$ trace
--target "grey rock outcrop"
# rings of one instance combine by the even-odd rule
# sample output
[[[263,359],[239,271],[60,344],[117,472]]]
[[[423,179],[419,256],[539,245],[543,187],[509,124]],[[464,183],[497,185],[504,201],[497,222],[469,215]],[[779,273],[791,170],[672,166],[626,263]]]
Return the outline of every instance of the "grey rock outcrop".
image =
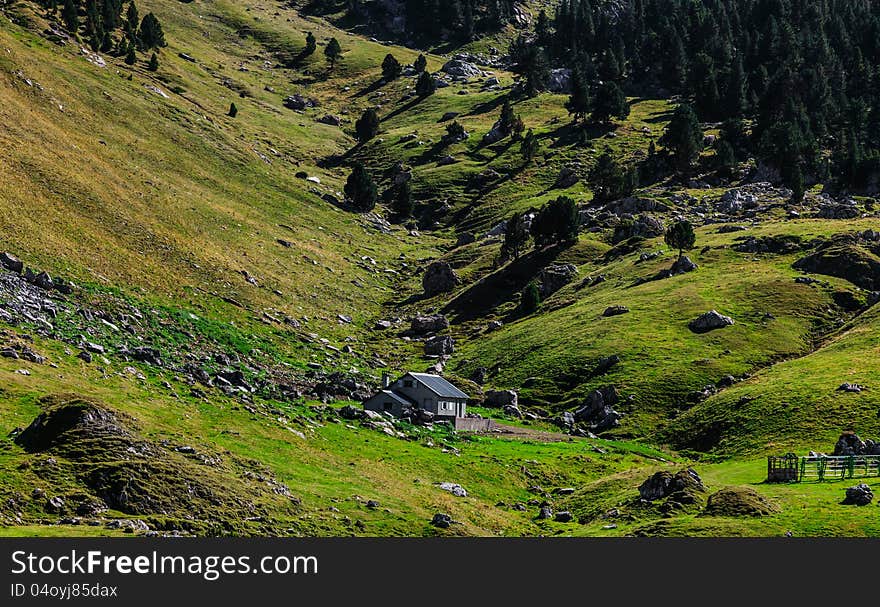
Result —
[[[736,324],[733,319],[714,310],[712,310],[701,315],[689,323],[689,328],[696,333],[704,333]]]

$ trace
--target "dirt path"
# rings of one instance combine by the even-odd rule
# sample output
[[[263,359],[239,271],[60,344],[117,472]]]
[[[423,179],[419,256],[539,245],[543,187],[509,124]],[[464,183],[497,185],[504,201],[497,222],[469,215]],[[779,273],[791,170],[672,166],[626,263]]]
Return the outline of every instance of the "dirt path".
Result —
[[[568,442],[578,440],[582,440],[582,437],[578,437],[558,432],[545,431],[528,428],[504,425],[496,423],[492,431],[486,434],[502,438],[508,438],[520,440],[534,440],[542,442]]]

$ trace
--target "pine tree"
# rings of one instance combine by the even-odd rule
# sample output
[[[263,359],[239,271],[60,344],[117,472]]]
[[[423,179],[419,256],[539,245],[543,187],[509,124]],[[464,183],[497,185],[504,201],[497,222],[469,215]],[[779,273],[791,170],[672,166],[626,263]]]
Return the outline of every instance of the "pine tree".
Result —
[[[622,198],[630,194],[635,186],[633,175],[618,164],[607,147],[588,174],[588,180],[594,193],[593,200],[598,203],[602,203]]]
[[[509,97],[506,97],[502,107],[498,121],[496,123],[498,129],[505,134],[511,134],[516,117],[511,104]]]
[[[136,37],[139,23],[140,22],[138,10],[134,1],[132,0],[128,7],[126,15],[126,26],[131,38]]]
[[[324,51],[324,54],[330,64],[330,70],[334,69],[336,63],[342,55],[342,49],[337,39],[333,36],[327,44]]]
[[[736,156],[733,148],[730,143],[722,139],[715,145],[715,164],[720,174],[726,176],[731,176],[736,166]]]
[[[605,82],[598,89],[591,117],[594,122],[605,124],[609,124],[612,118],[624,119],[629,116],[630,109],[629,105],[624,94],[618,85],[614,82]]]
[[[363,143],[373,138],[378,134],[380,124],[380,120],[377,111],[372,108],[368,108],[356,122],[355,127],[358,141]]]
[[[696,238],[692,224],[685,220],[674,222],[668,229],[667,228],[664,238],[666,244],[672,248],[679,251],[679,260],[683,255],[684,251],[693,249],[695,244]]]
[[[228,116],[234,118],[238,115],[238,111],[237,107],[234,102],[230,104],[230,107],[228,112]]]
[[[526,165],[530,164],[533,160],[537,153],[539,145],[537,138],[533,133],[532,129],[529,130],[523,139],[520,146],[520,155],[522,156],[523,160]]]
[[[316,38],[312,32],[307,32],[306,37],[306,41],[305,46],[302,52],[303,57],[307,57],[312,55],[316,51],[317,47],[317,42]]]
[[[396,189],[392,203],[392,209],[395,214],[401,218],[407,218],[411,216],[414,208],[411,186],[408,180],[399,185]]]
[[[686,104],[679,105],[659,142],[665,148],[671,153],[679,170],[687,170],[698,157],[703,148],[703,133],[692,108]]]
[[[127,53],[124,60],[125,63],[130,66],[135,64],[137,60],[134,43],[130,43],[128,46]]]
[[[423,54],[419,54],[419,55],[413,64],[413,67],[417,73],[421,73],[425,71],[427,67],[427,61]]]
[[[578,232],[579,218],[576,202],[571,198],[566,196],[561,196],[551,201],[542,207],[533,219],[530,230],[537,250],[553,244],[570,243],[576,241]]]
[[[590,101],[589,88],[585,79],[582,73],[578,68],[572,72],[571,83],[572,92],[565,106],[568,111],[569,115],[573,115],[573,119],[575,123],[585,120],[587,115],[590,111]]]
[[[436,89],[436,82],[433,76],[426,71],[422,71],[417,81],[415,89],[418,97],[425,98],[433,94]]]
[[[76,34],[79,28],[79,20],[77,3],[73,0],[65,0],[64,6],[62,10],[62,20],[64,21],[65,27],[71,34]]]
[[[540,291],[536,280],[531,280],[521,293],[520,306],[522,313],[526,314],[530,314],[537,311],[541,303]]]
[[[152,12],[144,16],[138,34],[139,39],[143,49],[148,49],[164,47],[166,43],[161,24]]]
[[[549,48],[552,42],[552,35],[550,21],[543,7],[539,12],[539,13],[535,23],[535,28],[536,42],[541,46],[545,48]]]
[[[501,251],[502,257],[508,259],[512,256],[515,260],[519,258],[529,239],[529,232],[526,226],[525,218],[523,214],[515,213],[506,221],[505,233]]]
[[[370,211],[375,207],[377,196],[377,189],[376,185],[370,177],[363,164],[357,163],[350,174],[344,187],[344,191],[353,208],[361,212],[366,212]]]
[[[468,134],[462,125],[458,121],[454,121],[446,126],[446,133],[442,138],[443,143],[450,144],[466,140],[468,138]]]
[[[514,118],[513,122],[511,126],[511,135],[513,140],[515,141],[519,140],[522,134],[525,129],[525,124],[520,115],[516,114]]]
[[[159,62],[156,53],[152,53],[148,66],[148,70],[155,72],[159,69]]]
[[[527,96],[531,97],[544,90],[549,76],[549,67],[544,49],[536,45],[521,35],[512,42],[509,48],[509,54],[513,63],[512,70],[523,78],[525,85],[524,89]]]
[[[797,164],[793,169],[789,178],[789,185],[792,192],[790,200],[792,204],[799,204],[803,201],[805,193],[805,188],[803,172],[799,164]]]
[[[384,81],[391,81],[399,77],[402,72],[402,66],[394,56],[390,53],[385,56],[382,65],[382,70]]]

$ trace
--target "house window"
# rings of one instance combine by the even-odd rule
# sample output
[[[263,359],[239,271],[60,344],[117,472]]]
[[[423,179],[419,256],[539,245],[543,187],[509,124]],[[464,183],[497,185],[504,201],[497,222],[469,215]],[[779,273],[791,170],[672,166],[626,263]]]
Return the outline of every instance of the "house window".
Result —
[[[403,382],[404,387],[408,388],[412,388],[413,386],[413,381],[408,379],[405,379]]]
[[[389,412],[393,410],[393,403],[389,402],[385,402],[384,404],[383,402],[383,411]]]

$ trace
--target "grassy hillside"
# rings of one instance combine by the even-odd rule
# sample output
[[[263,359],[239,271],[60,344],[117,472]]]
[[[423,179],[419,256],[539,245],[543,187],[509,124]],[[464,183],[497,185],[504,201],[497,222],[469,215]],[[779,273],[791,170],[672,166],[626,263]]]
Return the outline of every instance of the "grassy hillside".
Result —
[[[414,77],[382,82],[380,63],[387,52],[410,64],[419,53],[345,32],[281,3],[143,1],[139,8],[159,15],[168,41],[152,73],[142,52],[133,67],[106,55],[103,67],[74,41],[58,46],[42,34],[49,22],[29,1],[6,4],[0,17],[0,248],[77,285],[71,296],[30,291],[3,272],[0,285],[0,477],[0,535],[83,535],[146,532],[121,521],[143,520],[151,531],[218,535],[751,535],[878,534],[872,510],[840,506],[843,484],[763,485],[765,453],[830,449],[841,430],[854,429],[867,438],[880,432],[875,377],[877,311],[862,307],[870,295],[846,279],[823,276],[806,285],[793,265],[823,239],[876,227],[874,212],[851,220],[788,219],[786,201],[774,198],[738,232],[720,232],[710,206],[726,191],[720,184],[662,182],[637,191],[638,198],[664,204],[658,220],[685,216],[697,222],[696,272],[647,282],[676,259],[659,237],[612,242],[613,222],[585,229],[571,246],[529,252],[510,264],[498,265],[500,239],[483,236],[502,220],[566,193],[586,208],[593,195],[584,179],[565,189],[553,187],[564,166],[583,177],[606,147],[623,163],[641,159],[666,125],[674,100],[630,98],[631,116],[609,128],[589,127],[585,143],[570,123],[563,95],[547,93],[514,102],[514,110],[541,140],[537,159],[526,167],[512,138],[482,144],[515,80],[508,71],[488,67],[470,83],[453,82],[422,101],[413,96]],[[446,365],[451,377],[467,378],[480,367],[490,370],[486,388],[515,388],[532,420],[511,419],[496,409],[473,409],[520,428],[520,436],[466,436],[445,429],[344,419],[340,399],[317,389],[335,371],[370,390],[382,370],[422,369],[437,361],[423,356],[423,343],[402,332],[413,314],[442,311],[450,317],[457,350]],[[354,160],[364,161],[384,194],[396,162],[411,171],[417,218],[394,224],[384,203],[372,214],[349,213],[337,203]],[[16,438],[38,415],[72,404],[103,412],[114,424],[47,450],[30,451]],[[582,404],[591,390],[613,384],[621,391],[622,425],[594,440],[564,435],[551,419]],[[656,470],[675,471],[695,464],[707,487],[697,507],[672,511],[639,502],[637,487]],[[709,494],[726,486],[749,486],[775,506],[765,517],[707,516],[702,508]],[[517,311],[520,290],[550,262],[576,265],[578,276],[525,317]],[[421,272],[434,259],[448,260],[462,280],[453,292],[423,299]],[[781,253],[748,253],[735,249],[748,237],[793,239],[799,248]],[[382,122],[377,138],[357,146],[353,123],[367,107],[376,107]],[[700,335],[687,322],[711,308],[734,318],[735,325]],[[329,37],[338,38],[344,56],[331,72],[322,54]],[[452,119],[471,133],[463,143],[440,143]],[[536,519],[542,505],[572,513],[572,523]],[[298,111],[284,106],[290,94],[313,99],[317,106]],[[706,398],[693,395],[729,375],[737,381]],[[309,30],[319,41],[315,55],[297,60]],[[129,504],[118,498],[115,481],[138,488]],[[459,522],[444,531],[429,522],[439,511]],[[472,51],[500,45],[510,31],[472,44]],[[600,358],[615,355],[621,360],[605,373],[593,373]],[[133,356],[135,347],[154,348],[162,364]],[[459,499],[437,485],[459,482],[469,494]],[[835,391],[845,381],[867,386],[858,395]],[[605,318],[606,307],[625,304],[630,313]],[[428,54],[429,71],[439,70],[447,58]],[[95,514],[87,505],[104,500],[111,508]],[[47,358],[41,363],[26,360],[26,348]],[[393,329],[376,330],[378,319],[392,320]],[[227,385],[235,370],[246,385]],[[455,246],[465,231],[476,241]]]

